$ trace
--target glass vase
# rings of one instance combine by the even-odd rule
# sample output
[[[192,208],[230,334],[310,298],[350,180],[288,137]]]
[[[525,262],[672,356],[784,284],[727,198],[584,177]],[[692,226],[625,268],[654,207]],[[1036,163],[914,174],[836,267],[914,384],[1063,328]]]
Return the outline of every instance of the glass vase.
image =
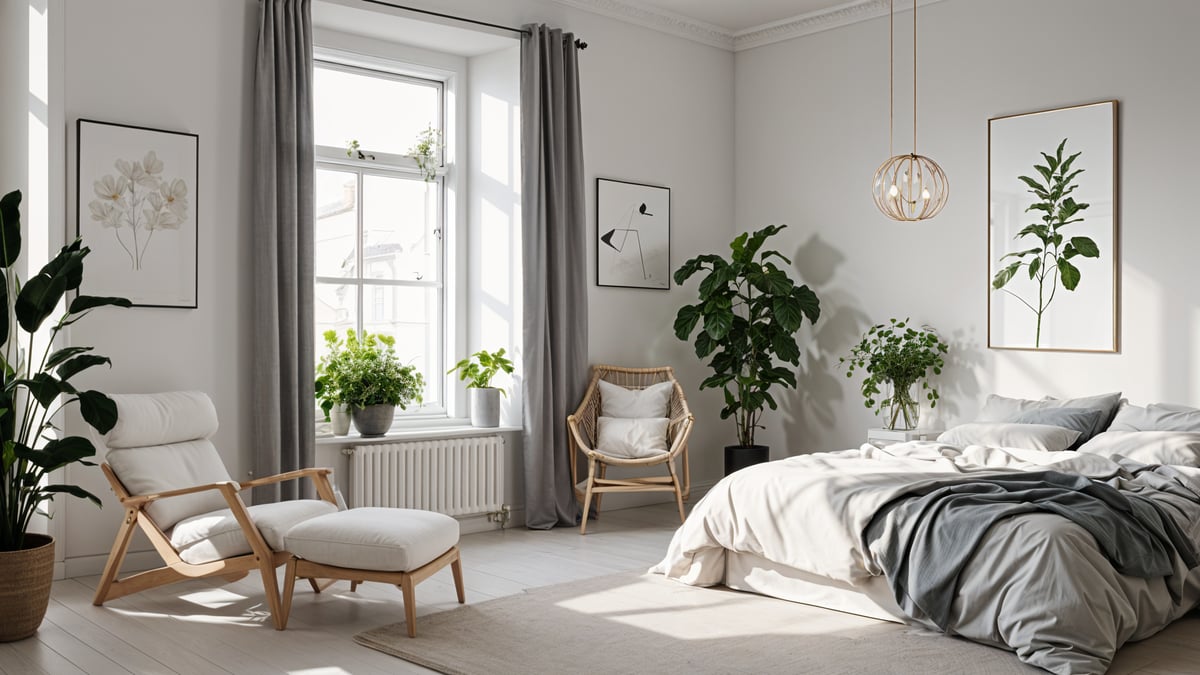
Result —
[[[918,427],[920,407],[916,394],[917,383],[901,383],[889,382],[889,394],[890,404],[887,410],[887,428],[891,430],[912,430]]]

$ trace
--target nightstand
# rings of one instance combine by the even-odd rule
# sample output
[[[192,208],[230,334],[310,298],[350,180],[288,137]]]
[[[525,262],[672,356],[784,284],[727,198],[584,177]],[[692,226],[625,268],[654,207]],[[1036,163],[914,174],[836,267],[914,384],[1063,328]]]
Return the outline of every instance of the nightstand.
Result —
[[[929,429],[893,430],[882,428],[870,428],[867,434],[867,442],[880,448],[896,443],[920,440],[935,440],[941,434],[942,430]]]

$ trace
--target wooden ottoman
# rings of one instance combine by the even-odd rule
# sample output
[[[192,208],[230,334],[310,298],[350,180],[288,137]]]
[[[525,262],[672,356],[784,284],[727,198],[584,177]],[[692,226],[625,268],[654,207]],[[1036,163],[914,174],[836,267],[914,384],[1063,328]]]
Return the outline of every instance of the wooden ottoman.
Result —
[[[285,535],[286,548],[293,556],[287,563],[283,599],[281,629],[286,628],[296,579],[307,578],[318,593],[322,587],[316,580],[350,580],[353,591],[362,581],[374,581],[396,585],[402,590],[408,636],[416,636],[415,586],[447,565],[451,566],[459,603],[466,602],[458,547],[459,525],[453,517],[430,511],[393,508],[356,508],[316,517],[294,526]]]

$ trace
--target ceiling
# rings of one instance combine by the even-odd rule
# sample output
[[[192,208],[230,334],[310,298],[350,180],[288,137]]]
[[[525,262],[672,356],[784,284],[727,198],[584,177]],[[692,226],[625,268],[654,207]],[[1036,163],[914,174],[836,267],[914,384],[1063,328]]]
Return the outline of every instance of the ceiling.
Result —
[[[846,0],[630,0],[624,0],[630,4],[663,10],[715,26],[731,33],[736,33],[767,24],[809,14],[826,11],[855,3]]]

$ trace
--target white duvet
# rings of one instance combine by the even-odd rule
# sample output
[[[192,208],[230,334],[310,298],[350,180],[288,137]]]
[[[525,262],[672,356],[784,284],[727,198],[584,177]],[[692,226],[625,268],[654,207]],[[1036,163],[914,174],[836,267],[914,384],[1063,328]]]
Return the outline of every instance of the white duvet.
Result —
[[[724,580],[726,550],[750,553],[779,564],[858,586],[883,573],[870,550],[865,549],[861,535],[877,509],[914,484],[951,474],[1042,469],[1081,474],[1137,490],[1140,484],[1111,459],[1095,455],[975,446],[960,448],[929,442],[913,442],[880,449],[865,444],[860,449],[800,456],[747,468],[722,480],[700,501],[674,536],[664,559],[651,570],[692,585],[720,585]],[[1165,579],[1144,580],[1118,574],[1085,530],[1064,518],[1049,514],[1030,514],[1007,519],[990,528],[962,575],[950,632],[981,642],[1014,650],[1023,661],[1056,673],[1103,673],[1121,643],[1151,636],[1200,602],[1200,567],[1190,573],[1178,561],[1176,574]],[[1194,541],[1200,542],[1200,506],[1187,500],[1167,498],[1178,514],[1176,520]],[[1200,469],[1178,468],[1180,481],[1200,494]]]

